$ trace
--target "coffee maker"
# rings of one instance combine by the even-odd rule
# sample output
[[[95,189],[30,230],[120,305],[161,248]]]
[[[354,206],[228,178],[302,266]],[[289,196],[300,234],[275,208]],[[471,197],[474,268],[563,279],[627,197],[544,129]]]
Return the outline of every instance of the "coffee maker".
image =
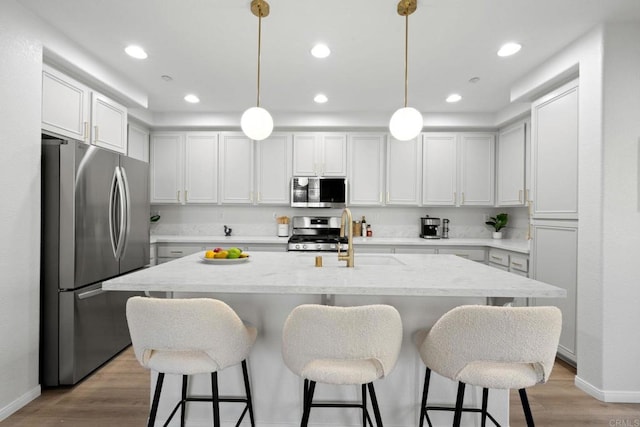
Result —
[[[427,216],[421,218],[421,232],[420,237],[427,239],[439,239],[440,237],[439,229],[440,225],[440,218],[429,217],[429,215],[425,215]]]

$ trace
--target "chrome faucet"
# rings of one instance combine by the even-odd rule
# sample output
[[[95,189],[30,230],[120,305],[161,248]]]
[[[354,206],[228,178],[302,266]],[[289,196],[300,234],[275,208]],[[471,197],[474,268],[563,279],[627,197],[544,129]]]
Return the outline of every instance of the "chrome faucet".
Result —
[[[351,212],[348,208],[344,208],[341,218],[340,237],[345,237],[345,227],[348,226],[347,232],[347,244],[348,246],[346,254],[340,252],[340,244],[338,241],[338,260],[347,262],[347,267],[354,267],[354,259],[353,236],[353,221]],[[346,224],[344,223],[346,218]]]

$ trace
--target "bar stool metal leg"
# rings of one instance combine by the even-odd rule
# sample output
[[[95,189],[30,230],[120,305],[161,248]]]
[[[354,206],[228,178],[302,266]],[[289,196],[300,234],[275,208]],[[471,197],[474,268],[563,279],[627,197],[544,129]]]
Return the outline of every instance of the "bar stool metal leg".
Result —
[[[301,423],[301,427],[307,427],[310,415],[310,411],[314,393],[316,382],[314,381],[309,381],[305,379],[305,396],[306,394],[304,405],[303,417]]]
[[[527,396],[526,391],[524,388],[523,389],[519,389],[519,393],[521,400],[525,417],[527,424],[528,427],[533,427],[535,426]]]
[[[465,387],[465,383],[459,382],[456,402],[455,413],[453,427],[460,427],[461,423],[461,419]]]
[[[180,426],[183,427],[185,426],[186,409],[187,389],[188,376],[183,374],[182,378],[182,382],[181,403],[181,413]]]
[[[481,427],[486,427],[487,412],[488,400],[488,388],[483,388],[482,406],[481,411],[482,416]]]
[[[363,427],[367,427],[367,405],[366,394],[367,396],[366,384],[362,384],[361,389],[362,399],[362,403],[363,415],[362,413],[363,419]]]
[[[220,427],[219,399],[218,390],[217,372],[213,372],[211,375],[212,395],[213,417],[213,421],[214,427]]]
[[[148,427],[153,427],[155,423],[159,400],[163,383],[165,373],[158,373],[154,395],[151,410],[148,421]]]
[[[422,400],[420,415],[419,427],[424,427],[424,420],[426,417],[429,427],[432,427],[431,423],[428,417],[426,409],[427,399],[430,381],[431,370],[428,367],[426,370],[424,384]]]
[[[255,427],[255,424],[253,412],[252,398],[250,389],[250,385],[246,360],[243,360],[242,363],[243,375],[245,387],[248,409],[250,419],[251,427]]]
[[[374,388],[373,383],[368,383],[367,385],[368,387],[374,412],[377,427],[381,427],[383,426],[376,396]]]

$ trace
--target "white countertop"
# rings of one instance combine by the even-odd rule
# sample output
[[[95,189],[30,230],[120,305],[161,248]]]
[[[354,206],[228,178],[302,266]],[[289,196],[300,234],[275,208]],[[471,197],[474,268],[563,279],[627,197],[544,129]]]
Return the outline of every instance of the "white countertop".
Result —
[[[566,290],[551,285],[506,272],[452,255],[374,254],[360,254],[356,253],[355,268],[346,268],[344,262],[338,262],[335,254],[322,254],[324,267],[318,268],[313,265],[317,253],[283,252],[252,252],[248,262],[222,265],[205,263],[202,258],[204,252],[198,253],[112,279],[103,283],[103,289],[108,290],[203,292],[262,294],[320,294],[356,295],[421,296],[504,297],[566,297]]]
[[[355,237],[354,242],[355,247],[380,245],[385,246],[409,246],[440,247],[444,246],[451,247],[488,247],[528,254],[530,250],[530,241],[526,240],[504,239],[485,239],[463,238],[439,239],[424,239],[417,237]],[[202,243],[225,242],[229,244],[279,244],[286,245],[289,237],[265,236],[228,236],[184,235],[151,235],[151,243]]]

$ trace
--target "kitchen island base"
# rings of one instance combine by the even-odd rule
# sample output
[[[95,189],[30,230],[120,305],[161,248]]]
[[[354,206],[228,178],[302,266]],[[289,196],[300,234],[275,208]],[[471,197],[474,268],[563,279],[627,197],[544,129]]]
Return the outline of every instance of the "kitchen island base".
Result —
[[[217,293],[213,294],[175,292],[173,298],[210,297],[222,300],[231,306],[244,321],[258,328],[258,338],[248,359],[256,427],[287,427],[299,426],[302,415],[303,380],[291,372],[284,364],[281,353],[282,327],[287,316],[297,306],[303,304],[319,304],[324,298],[319,295],[296,295]],[[389,304],[399,310],[403,323],[403,343],[397,365],[389,376],[374,383],[383,421],[386,426],[405,427],[418,425],[425,367],[413,342],[413,332],[431,326],[448,310],[463,304],[485,304],[487,299],[478,297],[357,296],[336,295],[330,299],[336,306],[350,306],[372,304]],[[311,413],[309,426],[338,427],[361,426],[361,413],[358,409],[314,408]],[[429,405],[451,406],[455,403],[457,384],[434,373],[431,377]],[[361,398],[359,386],[337,386],[318,384],[313,401],[357,401]],[[156,425],[162,425],[176,402],[180,399],[180,376],[166,375]],[[241,367],[231,367],[219,373],[220,396],[243,396],[244,390]],[[488,409],[502,425],[508,425],[508,391],[491,390]],[[192,403],[187,406],[188,426],[211,426],[212,409],[209,403]],[[244,406],[240,404],[228,403],[221,405],[222,426],[235,426]],[[193,395],[210,395],[210,376],[198,375],[190,380],[189,393]],[[453,412],[432,411],[429,416],[434,426],[450,426],[453,418]],[[479,407],[481,402],[481,390],[468,386],[464,405]],[[462,426],[480,426],[479,414],[464,413],[462,420]],[[172,420],[171,426],[179,426],[179,420]],[[246,416],[242,425],[251,425]],[[153,375],[151,391],[155,386],[155,375]]]

